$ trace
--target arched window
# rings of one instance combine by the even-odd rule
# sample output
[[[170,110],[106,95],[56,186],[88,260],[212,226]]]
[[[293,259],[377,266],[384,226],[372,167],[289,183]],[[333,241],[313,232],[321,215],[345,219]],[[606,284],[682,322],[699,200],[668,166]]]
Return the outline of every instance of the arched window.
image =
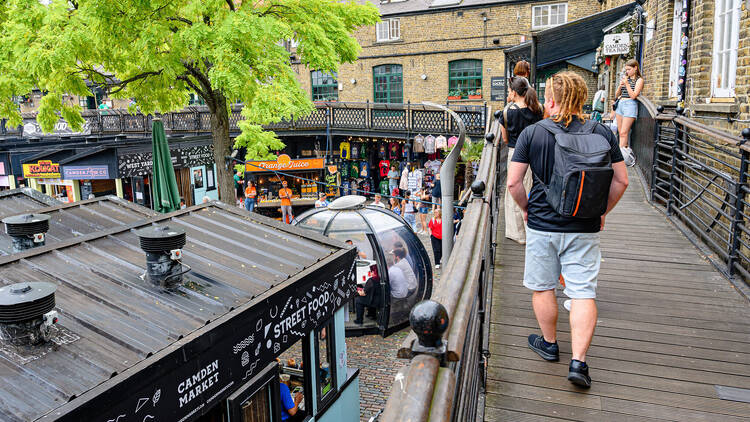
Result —
[[[402,66],[395,64],[373,66],[374,103],[403,103],[403,87]]]
[[[482,81],[482,61],[474,59],[463,59],[449,62],[449,96],[460,96],[465,99],[470,95],[481,95]]]
[[[338,101],[338,88],[337,75],[335,72],[331,75],[320,71],[311,71],[312,89],[312,101]]]

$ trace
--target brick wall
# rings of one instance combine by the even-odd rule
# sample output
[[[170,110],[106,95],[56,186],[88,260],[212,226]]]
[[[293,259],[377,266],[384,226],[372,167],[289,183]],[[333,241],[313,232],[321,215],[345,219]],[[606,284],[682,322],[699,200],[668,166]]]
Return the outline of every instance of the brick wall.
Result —
[[[415,103],[426,101],[445,103],[448,92],[448,62],[461,59],[482,59],[482,100],[461,100],[460,104],[477,105],[487,102],[495,108],[501,107],[503,102],[490,102],[490,77],[505,76],[505,59],[502,49],[520,43],[522,38],[529,39],[531,32],[532,7],[538,5],[562,3],[558,1],[533,1],[483,7],[466,7],[459,10],[424,13],[398,17],[400,21],[401,39],[394,42],[376,43],[375,27],[362,28],[354,34],[362,47],[359,60],[352,64],[344,64],[339,68],[338,81],[340,85],[339,101],[373,101],[373,67],[382,64],[401,64],[403,71],[403,100]],[[568,0],[568,22],[599,12],[601,7],[597,0]],[[311,92],[310,70],[298,63],[295,67],[301,85],[306,91]],[[596,78],[593,73],[574,68],[588,79]],[[422,74],[428,77],[424,80],[420,78]]]

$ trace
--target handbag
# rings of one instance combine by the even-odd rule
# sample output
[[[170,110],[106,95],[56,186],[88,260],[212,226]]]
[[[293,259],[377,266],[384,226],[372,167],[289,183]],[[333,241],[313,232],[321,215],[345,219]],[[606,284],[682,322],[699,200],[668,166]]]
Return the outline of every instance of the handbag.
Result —
[[[617,110],[621,97],[618,97],[613,104],[613,110]]]

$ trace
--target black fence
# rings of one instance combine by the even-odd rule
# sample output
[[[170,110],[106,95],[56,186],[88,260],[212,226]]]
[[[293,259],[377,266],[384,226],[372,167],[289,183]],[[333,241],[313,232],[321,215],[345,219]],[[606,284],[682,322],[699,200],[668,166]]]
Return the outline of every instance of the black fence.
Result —
[[[638,166],[642,171],[649,186],[650,201],[660,208],[687,233],[689,238],[710,250],[708,257],[720,271],[733,280],[745,280],[735,285],[746,291],[750,275],[750,222],[748,211],[748,167],[750,156],[750,128],[744,130],[741,136],[736,136],[702,124],[678,114],[664,114],[662,108],[656,108],[647,100],[641,100],[639,108],[639,116],[631,135],[631,143],[638,159]]]
[[[279,132],[305,130],[360,130],[370,132],[399,132],[431,134],[446,134],[457,133],[456,123],[449,117],[448,113],[419,104],[387,104],[364,102],[321,102],[316,104],[311,114],[280,121],[265,126],[266,129]],[[150,133],[153,115],[131,114],[126,110],[111,109],[109,110],[85,110],[82,114],[85,122],[82,134],[90,135],[143,134]],[[198,134],[211,132],[210,113],[207,107],[190,107],[181,111],[160,115],[165,129],[168,133],[183,133]],[[23,113],[24,125],[16,127],[6,127],[4,119],[0,124],[0,134],[15,136],[55,136],[76,134],[69,130],[66,122],[61,121],[56,131],[50,134],[42,134],[36,123],[36,113]],[[484,135],[487,109],[486,105],[476,106],[451,105],[448,107],[457,112],[470,135]],[[237,134],[240,130],[238,123],[243,119],[241,115],[241,106],[234,106],[229,117],[230,131]]]

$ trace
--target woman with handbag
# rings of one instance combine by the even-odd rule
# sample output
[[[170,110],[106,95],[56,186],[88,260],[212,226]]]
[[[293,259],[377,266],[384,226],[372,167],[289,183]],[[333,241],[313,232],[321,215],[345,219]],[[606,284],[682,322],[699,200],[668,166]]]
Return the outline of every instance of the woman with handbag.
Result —
[[[615,103],[615,107],[620,146],[625,163],[632,168],[636,160],[632,150],[629,146],[629,133],[636,118],[637,118],[638,104],[636,100],[640,94],[644,86],[644,81],[641,75],[639,64],[636,60],[632,59],[625,64],[623,75],[617,90],[619,95]]]

